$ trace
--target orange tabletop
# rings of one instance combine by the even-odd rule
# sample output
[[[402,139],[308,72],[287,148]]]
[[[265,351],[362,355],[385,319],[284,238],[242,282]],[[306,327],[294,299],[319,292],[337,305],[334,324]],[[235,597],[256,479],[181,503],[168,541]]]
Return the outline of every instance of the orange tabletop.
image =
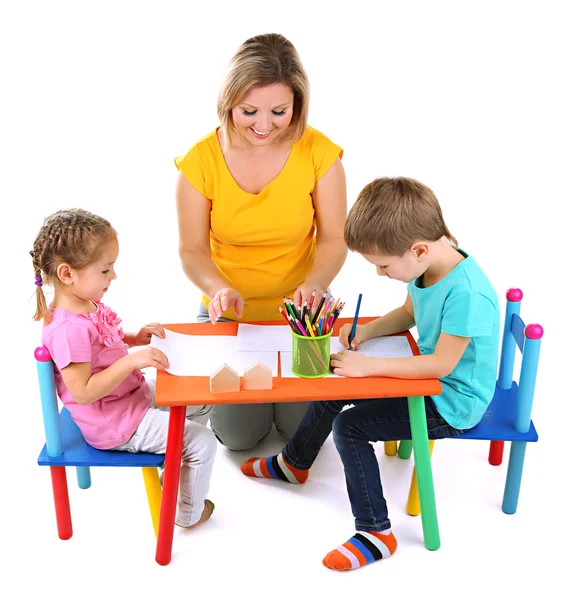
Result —
[[[441,394],[442,388],[438,379],[399,379],[384,377],[362,378],[324,378],[314,379],[274,377],[272,390],[243,390],[239,392],[211,394],[208,376],[175,376],[159,370],[157,376],[155,403],[159,406],[180,406],[214,404],[236,404],[325,400],[339,400],[384,397],[428,396]],[[193,335],[225,335],[236,336],[239,323],[193,323],[191,324],[168,324],[163,326],[167,329],[179,333]],[[398,335],[406,335],[414,355],[420,354],[417,345],[409,331]],[[340,318],[332,336],[338,336],[340,327],[345,323],[352,322],[353,318]],[[262,325],[282,325],[284,321],[263,321],[251,323]],[[363,324],[372,321],[374,317],[359,317],[358,323]],[[279,363],[279,375],[282,370]]]

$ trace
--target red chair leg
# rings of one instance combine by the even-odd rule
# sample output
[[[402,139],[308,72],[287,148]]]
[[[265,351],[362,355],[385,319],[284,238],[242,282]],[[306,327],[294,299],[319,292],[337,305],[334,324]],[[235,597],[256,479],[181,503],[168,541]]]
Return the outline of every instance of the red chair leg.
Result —
[[[504,446],[504,441],[494,440],[490,442],[490,448],[489,455],[488,459],[490,464],[494,466],[499,466],[502,462]]]
[[[72,527],[70,507],[65,466],[51,466],[50,469],[51,474],[57,525],[59,539],[66,540],[72,538]]]

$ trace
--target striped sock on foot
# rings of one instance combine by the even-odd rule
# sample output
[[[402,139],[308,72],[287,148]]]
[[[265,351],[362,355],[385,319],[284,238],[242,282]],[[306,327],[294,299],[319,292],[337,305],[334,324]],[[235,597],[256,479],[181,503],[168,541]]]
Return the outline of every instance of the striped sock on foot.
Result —
[[[348,570],[358,568],[386,557],[387,558],[393,554],[397,547],[397,541],[390,529],[380,532],[358,532],[345,543],[327,554],[322,563],[327,567],[334,570]]]
[[[281,453],[276,456],[272,456],[265,458],[252,458],[246,461],[241,465],[241,469],[244,474],[251,477],[274,478],[288,482],[298,484],[304,483],[308,479],[309,470],[300,470],[288,465]]]

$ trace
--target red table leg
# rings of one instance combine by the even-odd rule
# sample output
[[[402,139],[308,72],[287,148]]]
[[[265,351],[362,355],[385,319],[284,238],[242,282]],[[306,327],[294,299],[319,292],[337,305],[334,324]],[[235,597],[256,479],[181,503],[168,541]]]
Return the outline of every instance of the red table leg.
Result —
[[[186,410],[186,406],[170,406],[170,413],[163,485],[157,544],[156,560],[159,565],[167,565],[171,559],[172,548],[180,472]]]

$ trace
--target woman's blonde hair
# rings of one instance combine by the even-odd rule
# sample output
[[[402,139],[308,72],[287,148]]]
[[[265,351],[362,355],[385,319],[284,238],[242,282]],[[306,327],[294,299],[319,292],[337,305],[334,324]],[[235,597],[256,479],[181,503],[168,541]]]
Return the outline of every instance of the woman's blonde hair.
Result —
[[[262,34],[249,39],[243,43],[231,60],[230,69],[219,95],[217,109],[225,147],[229,147],[232,143],[235,130],[232,115],[232,110],[251,88],[279,83],[287,85],[294,93],[292,121],[284,134],[284,139],[292,143],[298,140],[303,134],[307,124],[309,101],[309,82],[298,54],[292,43],[280,34]]]
[[[36,321],[43,319],[45,324],[50,323],[50,314],[42,288],[45,283],[53,285],[58,281],[57,269],[60,263],[66,263],[74,269],[82,269],[98,260],[105,244],[117,236],[116,232],[107,220],[82,209],[69,209],[59,211],[46,218],[36,238],[31,255],[35,274],[37,309],[34,317]]]
[[[441,208],[433,191],[422,183],[410,178],[399,177],[397,178],[378,178],[363,188],[348,215],[345,227],[345,241],[351,251],[369,254],[381,254],[387,256],[403,256],[416,241],[437,241],[445,236],[453,246],[458,247],[457,241],[451,234],[444,220]]]

